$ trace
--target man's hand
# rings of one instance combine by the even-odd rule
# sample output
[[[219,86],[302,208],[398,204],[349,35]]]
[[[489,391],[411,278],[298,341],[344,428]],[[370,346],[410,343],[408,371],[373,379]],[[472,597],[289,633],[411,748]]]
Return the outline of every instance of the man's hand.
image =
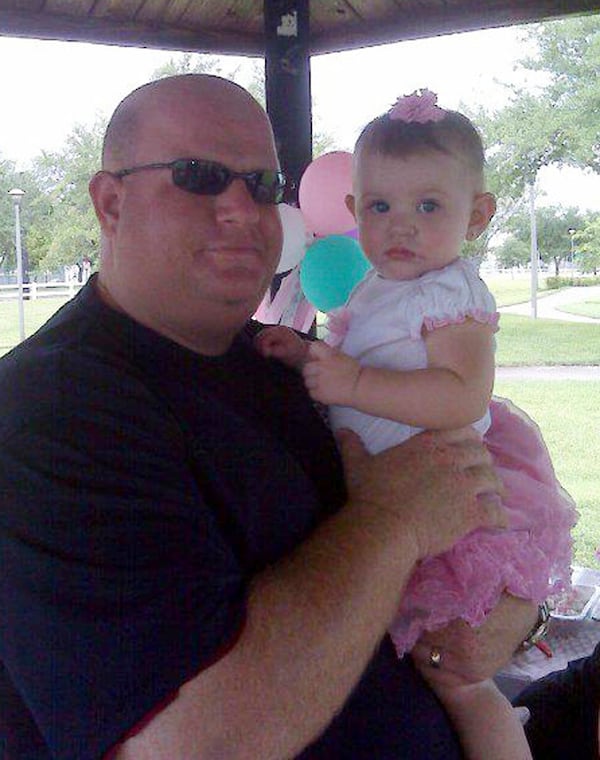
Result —
[[[427,432],[415,436],[404,443],[373,456],[368,455],[357,436],[349,431],[341,431],[339,437],[350,501],[362,502],[370,505],[374,515],[386,516],[387,521],[392,514],[395,519],[394,530],[410,538],[419,559],[440,553],[448,549],[462,536],[479,527],[507,527],[507,518],[498,496],[502,491],[502,484],[491,463],[491,458],[477,433],[468,428],[459,431]]]
[[[311,396],[315,400],[325,404],[332,403],[353,406],[354,393],[360,376],[361,368],[359,363],[354,359],[324,343],[318,342],[310,344],[308,352],[308,360],[303,369],[303,375],[306,386]]]

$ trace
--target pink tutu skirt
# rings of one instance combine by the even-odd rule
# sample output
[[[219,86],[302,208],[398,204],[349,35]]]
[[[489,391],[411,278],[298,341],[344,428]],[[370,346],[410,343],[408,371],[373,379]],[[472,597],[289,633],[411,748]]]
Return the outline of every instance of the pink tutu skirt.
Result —
[[[538,427],[524,412],[505,399],[493,398],[490,407],[492,423],[484,439],[506,489],[503,503],[509,515],[509,529],[501,531],[481,529],[468,534],[447,552],[424,560],[410,578],[399,611],[389,631],[400,656],[410,650],[424,631],[437,629],[458,617],[473,625],[480,625],[487,614],[496,604],[504,591],[538,603],[570,584],[572,548],[571,529],[576,522],[577,514],[573,501],[557,480],[548,452]]]

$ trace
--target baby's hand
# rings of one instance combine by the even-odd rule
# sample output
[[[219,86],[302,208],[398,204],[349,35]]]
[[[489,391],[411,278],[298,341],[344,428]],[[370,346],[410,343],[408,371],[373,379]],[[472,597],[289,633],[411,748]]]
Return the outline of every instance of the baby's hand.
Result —
[[[357,361],[322,342],[310,343],[308,350],[308,360],[304,366],[303,373],[305,384],[312,398],[322,403],[328,404],[332,403],[352,406],[354,394],[360,373],[361,367]]]
[[[262,356],[277,358],[288,366],[293,368],[300,369],[306,360],[308,351],[308,343],[292,330],[284,326],[278,325],[264,328],[254,339],[255,348]]]

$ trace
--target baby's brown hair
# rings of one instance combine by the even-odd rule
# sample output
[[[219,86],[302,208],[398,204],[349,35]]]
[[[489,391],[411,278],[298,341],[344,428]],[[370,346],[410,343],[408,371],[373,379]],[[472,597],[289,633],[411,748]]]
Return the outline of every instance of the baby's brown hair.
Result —
[[[485,160],[482,140],[478,131],[469,119],[459,112],[439,109],[444,116],[438,120],[422,122],[418,121],[408,121],[392,117],[393,110],[377,117],[365,126],[356,143],[355,152],[357,156],[363,151],[377,153],[401,158],[407,156],[432,151],[437,151],[461,158],[474,173],[483,176]]]

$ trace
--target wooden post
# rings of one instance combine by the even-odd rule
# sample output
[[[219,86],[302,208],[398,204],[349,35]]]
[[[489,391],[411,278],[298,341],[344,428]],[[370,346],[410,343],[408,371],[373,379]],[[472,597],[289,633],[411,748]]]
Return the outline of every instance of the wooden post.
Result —
[[[282,168],[289,179],[285,199],[288,203],[297,204],[298,186],[303,172],[312,159],[312,125],[310,79],[309,24],[309,0],[264,0],[266,105],[273,126]]]

